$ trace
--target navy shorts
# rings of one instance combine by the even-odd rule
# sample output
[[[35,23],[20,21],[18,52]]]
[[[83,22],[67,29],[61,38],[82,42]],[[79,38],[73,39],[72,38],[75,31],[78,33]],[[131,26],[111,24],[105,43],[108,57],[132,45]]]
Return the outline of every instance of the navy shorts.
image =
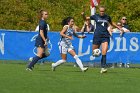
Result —
[[[36,47],[40,47],[45,48],[44,44],[45,44],[43,40],[40,38],[36,38],[35,45]]]
[[[101,43],[108,42],[109,45],[110,41],[110,37],[94,37],[93,40],[93,44],[97,45],[101,45]]]

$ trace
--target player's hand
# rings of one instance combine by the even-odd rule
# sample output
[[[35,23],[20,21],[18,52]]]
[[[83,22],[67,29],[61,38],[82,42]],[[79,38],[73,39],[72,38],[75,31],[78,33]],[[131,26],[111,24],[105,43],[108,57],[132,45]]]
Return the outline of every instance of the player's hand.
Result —
[[[79,38],[86,38],[86,35],[82,35],[84,36],[79,36]]]
[[[73,40],[73,37],[71,36],[67,37],[71,40]]]
[[[110,30],[109,32],[110,36],[112,36],[112,32]]]
[[[82,38],[86,38],[88,36],[85,35],[83,36],[82,37]]]
[[[48,41],[48,40],[47,38],[44,42],[44,46],[46,46]]]
[[[44,46],[48,45],[47,44],[46,40]]]

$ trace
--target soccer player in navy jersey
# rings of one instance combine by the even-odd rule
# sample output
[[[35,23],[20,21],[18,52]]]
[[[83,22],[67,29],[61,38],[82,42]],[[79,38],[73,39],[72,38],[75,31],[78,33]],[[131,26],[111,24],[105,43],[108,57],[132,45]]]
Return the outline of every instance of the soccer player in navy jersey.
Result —
[[[47,11],[41,10],[40,13],[39,17],[40,15],[39,28],[39,33],[37,37],[35,43],[36,48],[37,46],[37,56],[33,57],[33,58],[32,62],[30,62],[26,69],[27,70],[32,71],[34,66],[37,62],[39,60],[48,56],[48,54],[47,56],[44,52],[45,50],[45,46],[47,46],[47,40],[48,38],[47,33],[48,29],[47,28],[47,24],[45,20],[48,18],[48,14]]]
[[[56,62],[57,63],[52,63],[52,71],[54,71],[56,67],[60,65],[61,64],[65,63],[66,62],[67,54],[68,53],[70,53],[76,61],[77,65],[80,67],[81,71],[85,72],[85,71],[89,69],[87,68],[85,68],[82,63],[78,56],[75,52],[73,47],[72,44],[71,40],[73,40],[73,35],[77,37],[78,38],[85,38],[85,36],[79,36],[75,33],[73,28],[74,24],[74,19],[72,17],[68,17],[62,21],[62,25],[64,26],[61,32],[60,31],[61,38],[59,42],[59,48],[61,55],[62,59]]]
[[[105,15],[105,8],[104,6],[100,6],[99,8],[99,12],[101,13],[93,15],[89,17],[87,17],[84,15],[84,11],[82,14],[85,21],[86,18],[92,19],[90,20],[95,20],[96,24],[96,28],[94,33],[93,42],[92,50],[96,49],[100,47],[101,44],[102,48],[102,52],[101,65],[101,69],[100,73],[104,73],[107,72],[106,65],[106,55],[108,48],[108,47],[110,40],[110,31],[109,33],[108,28],[111,24],[112,25],[116,27],[122,31],[123,34],[123,30],[114,23],[112,22],[110,16],[109,17],[106,13]]]

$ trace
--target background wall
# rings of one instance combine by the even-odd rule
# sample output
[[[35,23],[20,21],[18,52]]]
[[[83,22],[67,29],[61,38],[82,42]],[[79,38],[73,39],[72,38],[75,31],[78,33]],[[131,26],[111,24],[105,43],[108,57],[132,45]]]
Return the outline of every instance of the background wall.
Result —
[[[37,34],[36,32],[13,31],[7,30],[0,30],[0,59],[3,60],[28,60],[30,56],[31,57],[35,56],[36,52],[36,49],[34,45]],[[123,37],[120,37],[119,33],[114,33],[112,38],[110,38],[110,43],[108,52],[107,57],[107,62],[111,63],[116,62],[120,62],[139,63],[140,61],[139,54],[140,56],[140,33],[125,33]],[[74,47],[76,52],[80,58],[83,62],[100,62],[101,56],[99,57],[93,57],[92,54],[92,45],[93,33],[86,33],[87,37],[88,38],[83,39],[75,38],[72,41]],[[49,32],[48,37],[49,35],[50,40],[48,45],[50,53],[51,53],[49,57],[45,59],[48,61],[55,62],[60,59],[60,53],[58,48],[58,44],[60,37],[59,33],[57,32]],[[68,57],[68,62],[75,62],[75,61],[69,54]]]

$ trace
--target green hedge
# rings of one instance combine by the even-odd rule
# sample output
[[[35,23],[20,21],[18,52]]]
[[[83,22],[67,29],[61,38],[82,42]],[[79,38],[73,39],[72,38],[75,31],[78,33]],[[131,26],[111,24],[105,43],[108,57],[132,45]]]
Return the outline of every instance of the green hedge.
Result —
[[[87,15],[90,15],[90,9],[89,4],[90,6],[90,0],[0,0],[0,29],[6,29],[25,30],[34,30],[38,23],[38,11],[42,9],[46,9],[49,13],[49,17],[47,21],[50,24],[51,30],[57,31],[61,30],[62,27],[61,24],[62,19],[68,16],[73,16],[75,19],[76,25],[79,25],[77,26],[82,27],[83,23],[82,16],[81,18],[81,13],[84,9],[83,8],[84,6]],[[128,20],[128,22],[133,32],[134,31],[139,31],[140,29],[140,25],[139,27],[140,21],[140,8],[139,3],[140,5],[140,0],[101,0],[101,4],[106,6],[108,8],[107,11],[107,12],[112,18],[115,22],[119,20],[121,16],[127,16]]]

